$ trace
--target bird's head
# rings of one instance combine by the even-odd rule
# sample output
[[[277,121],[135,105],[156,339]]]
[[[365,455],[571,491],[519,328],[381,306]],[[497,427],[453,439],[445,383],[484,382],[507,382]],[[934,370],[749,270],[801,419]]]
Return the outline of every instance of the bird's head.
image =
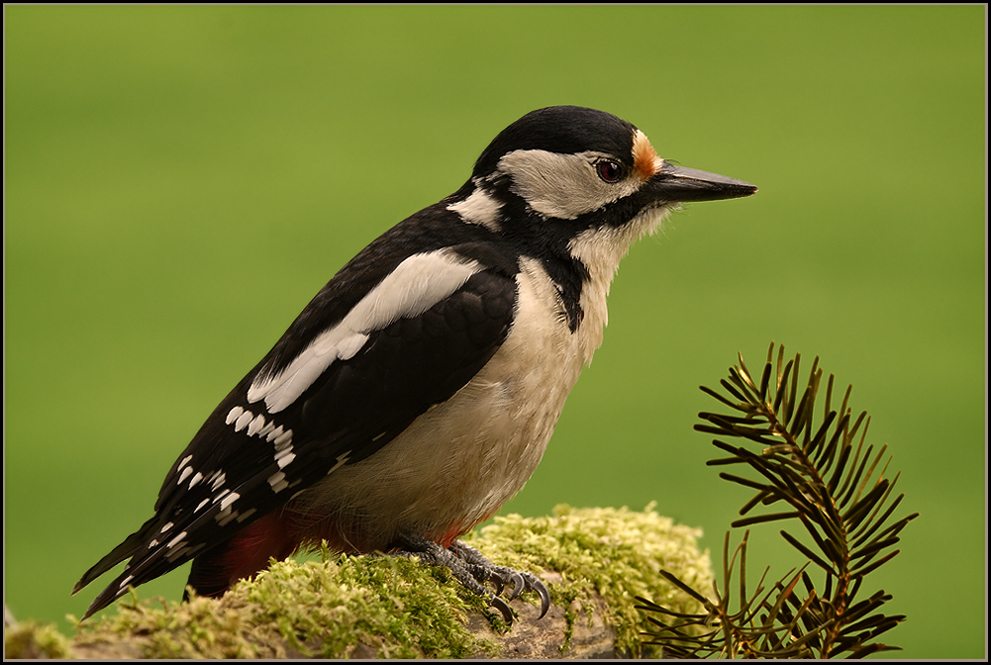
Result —
[[[464,220],[499,232],[564,241],[573,255],[581,254],[576,245],[591,244],[624,252],[638,236],[656,230],[666,212],[681,203],[735,198],[755,194],[757,187],[737,179],[674,165],[659,156],[644,133],[632,124],[606,112],[575,106],[554,106],[530,112],[498,134],[476,161],[471,178],[450,206]],[[609,257],[608,264],[616,264],[618,258]]]
[[[556,106],[533,111],[507,127],[487,147],[475,164],[473,179],[492,180],[507,176],[512,181],[511,190],[525,200],[541,216],[572,220],[632,197],[644,207],[742,197],[755,193],[758,188],[748,183],[716,174],[676,166],[659,157],[645,134],[632,124],[606,112],[575,106]]]

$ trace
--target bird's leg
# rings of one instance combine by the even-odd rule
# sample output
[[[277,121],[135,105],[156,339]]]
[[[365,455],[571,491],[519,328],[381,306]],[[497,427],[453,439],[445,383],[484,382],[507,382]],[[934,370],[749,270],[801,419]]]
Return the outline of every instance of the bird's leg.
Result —
[[[550,596],[543,582],[530,573],[520,572],[508,567],[495,565],[482,556],[477,550],[456,540],[448,549],[431,540],[418,536],[405,535],[401,538],[400,543],[404,550],[396,554],[400,556],[416,556],[429,563],[447,568],[462,585],[477,595],[487,599],[490,605],[498,610],[506,622],[511,624],[513,620],[512,611],[506,602],[499,595],[507,583],[512,582],[513,588],[509,600],[515,599],[523,590],[534,590],[541,598],[541,617],[545,616],[550,604]],[[491,580],[497,587],[496,593],[491,592],[482,585]]]

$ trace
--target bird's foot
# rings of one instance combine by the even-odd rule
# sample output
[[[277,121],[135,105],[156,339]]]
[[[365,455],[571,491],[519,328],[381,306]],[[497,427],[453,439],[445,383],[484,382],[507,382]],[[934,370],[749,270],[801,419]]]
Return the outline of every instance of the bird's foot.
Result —
[[[487,599],[490,605],[500,611],[506,623],[513,624],[513,613],[507,602],[500,596],[507,585],[512,584],[512,589],[507,596],[507,600],[512,601],[525,591],[534,591],[540,596],[541,604],[540,619],[546,614],[550,605],[550,594],[543,582],[534,575],[490,562],[475,549],[459,541],[455,541],[448,549],[433,541],[419,536],[404,536],[401,543],[405,551],[399,552],[399,556],[416,556],[429,563],[447,568],[461,584],[474,593]],[[496,589],[495,593],[482,586],[487,582],[492,582]]]

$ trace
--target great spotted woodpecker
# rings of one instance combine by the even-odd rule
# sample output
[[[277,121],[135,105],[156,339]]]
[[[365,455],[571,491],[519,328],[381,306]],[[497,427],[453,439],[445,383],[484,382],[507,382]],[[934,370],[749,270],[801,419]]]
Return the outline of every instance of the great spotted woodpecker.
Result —
[[[194,560],[188,583],[199,595],[221,595],[235,582],[264,569],[271,557],[279,559],[324,540],[341,552],[414,553],[430,563],[447,566],[462,584],[486,598],[510,620],[510,610],[498,593],[511,582],[513,598],[524,589],[539,592],[545,613],[550,599],[537,577],[492,564],[456,538],[487,518],[525,485],[541,458],[571,388],[601,342],[607,317],[606,297],[621,258],[639,237],[654,232],[678,203],[744,197],[758,190],[746,182],[674,165],[660,158],[642,131],[609,113],[564,105],[531,112],[502,131],[480,155],[469,180],[452,195],[402,221],[368,245],[322,288],[272,349],[220,403],[170,469],[161,488],[153,517],[82,576],[73,593],[128,558],[123,572],[91,603],[84,619],[135,587]],[[491,580],[496,594],[482,586]]]

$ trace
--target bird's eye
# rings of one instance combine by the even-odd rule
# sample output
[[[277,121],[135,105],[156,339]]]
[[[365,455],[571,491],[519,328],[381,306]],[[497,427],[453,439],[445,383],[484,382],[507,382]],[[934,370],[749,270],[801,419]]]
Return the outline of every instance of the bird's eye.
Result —
[[[603,159],[598,161],[595,165],[597,173],[601,180],[610,184],[615,183],[622,179],[624,173],[624,169],[622,165],[614,160]]]

